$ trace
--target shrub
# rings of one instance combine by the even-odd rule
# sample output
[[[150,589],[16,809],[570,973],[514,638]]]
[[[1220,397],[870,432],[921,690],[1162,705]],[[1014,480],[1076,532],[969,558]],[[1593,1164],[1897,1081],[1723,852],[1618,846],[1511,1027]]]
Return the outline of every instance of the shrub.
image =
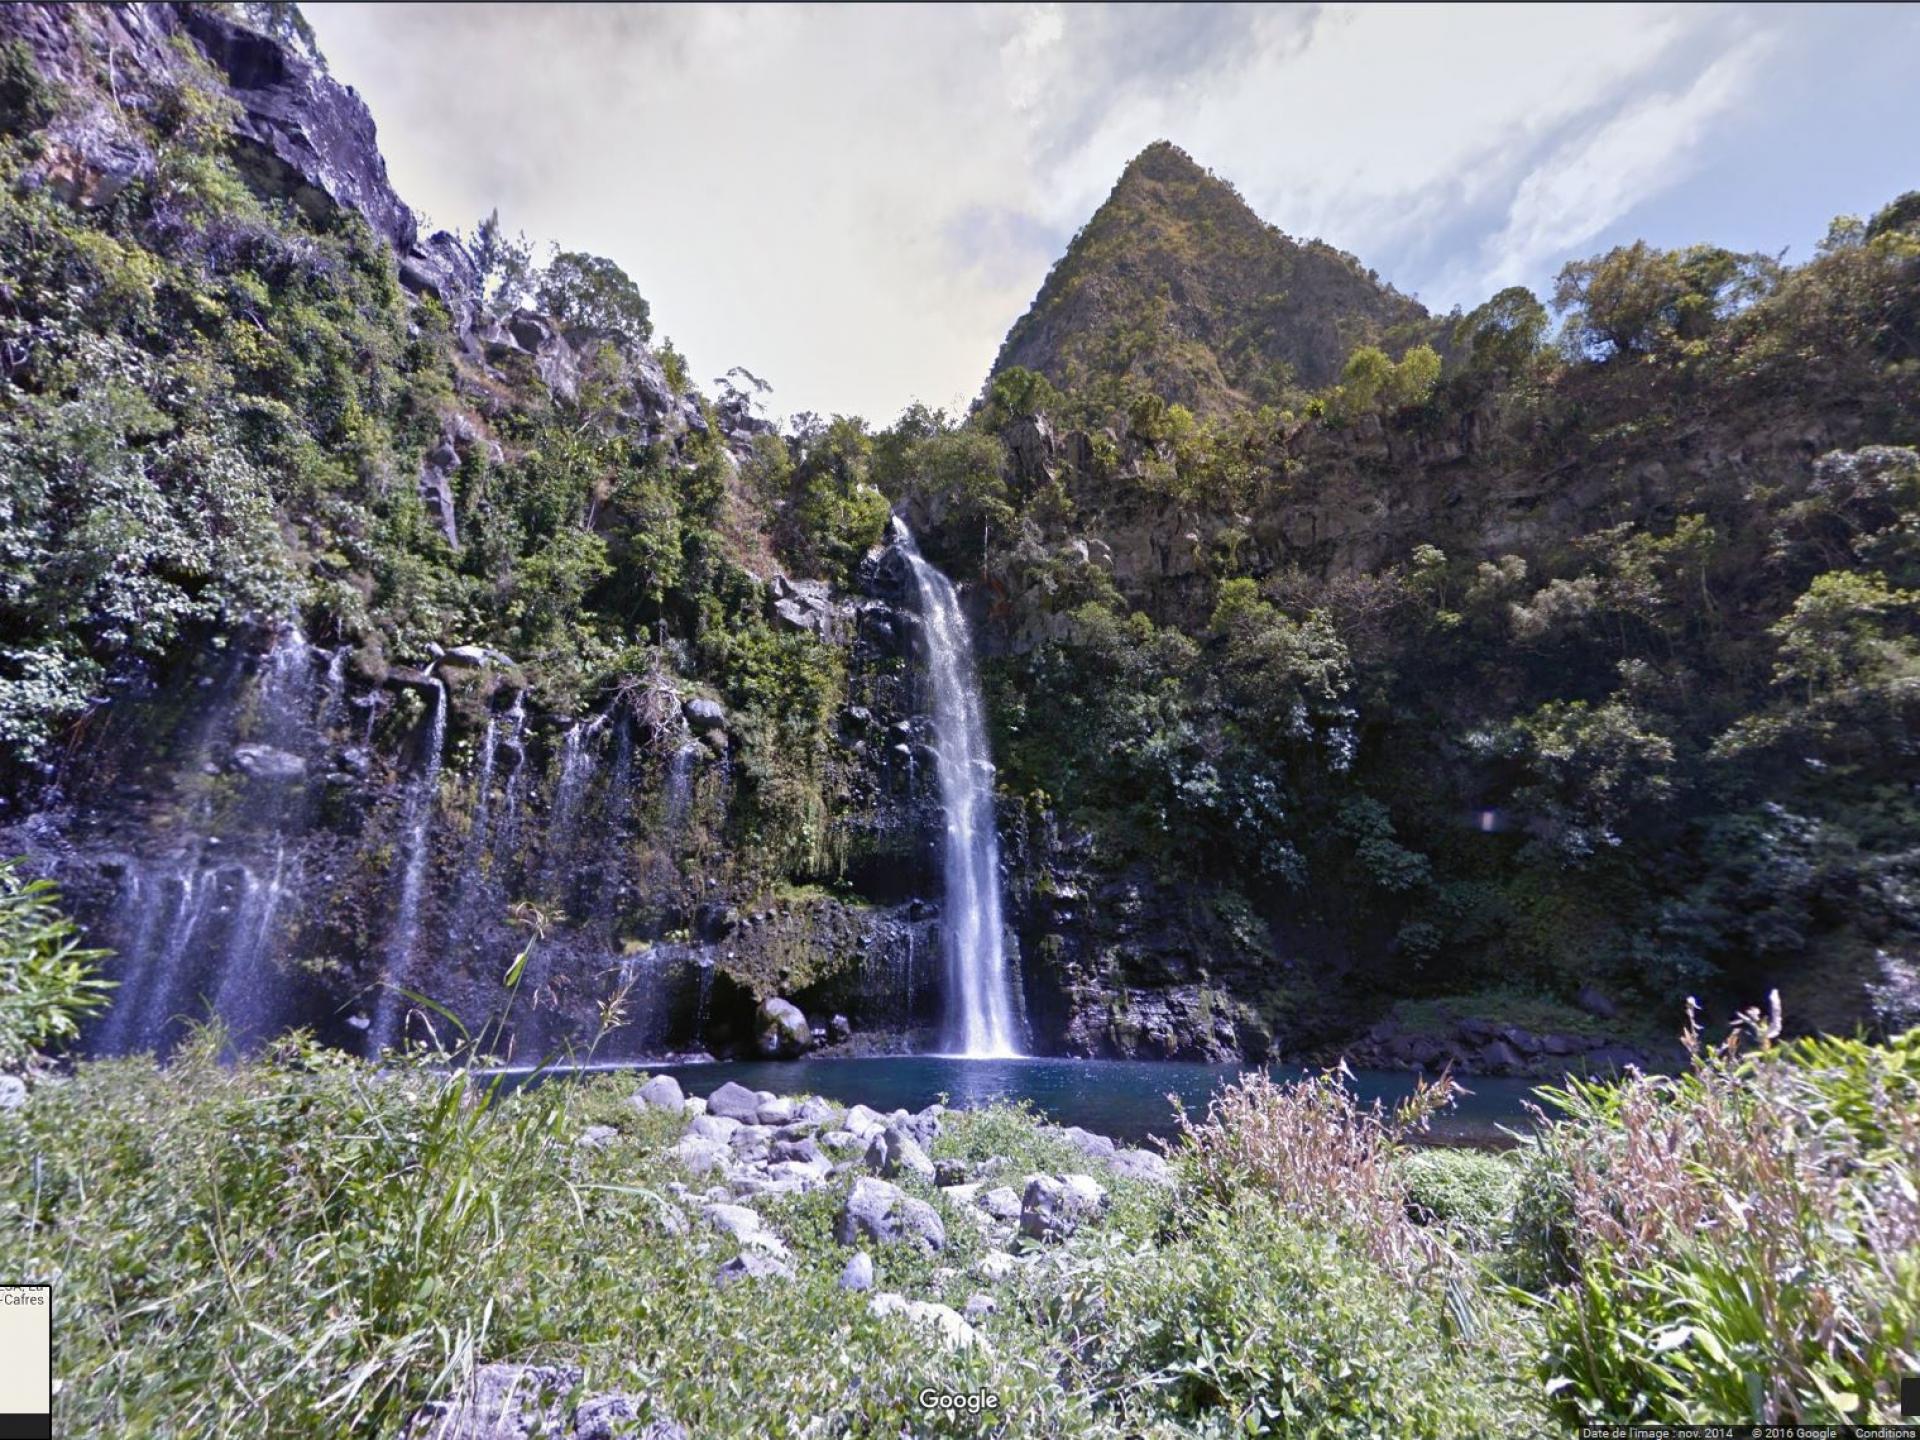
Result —
[[[1577,1082],[1551,1095],[1570,1118],[1542,1142],[1541,1158],[1564,1171],[1574,1278],[1548,1301],[1545,1375],[1567,1418],[1685,1423],[1884,1422],[1895,1418],[1898,1377],[1920,1370],[1920,1031],[1878,1048],[1853,1040],[1815,1039],[1780,1045],[1777,1002],[1770,1018],[1751,1012],[1724,1045],[1704,1049],[1690,1032],[1693,1066],[1683,1077],[1634,1076],[1614,1088]]]
[[[22,878],[19,860],[0,861],[0,1068],[18,1067],[35,1049],[76,1039],[80,1021],[104,1008],[113,983],[97,976],[94,963],[109,952],[80,947],[77,928],[58,908],[58,892],[48,880]]]
[[[1381,1267],[1341,1231],[1301,1224],[1246,1192],[1229,1204],[1203,1208],[1179,1241],[1076,1276],[1066,1292],[1066,1315],[1084,1334],[1085,1353],[1122,1404],[1133,1390],[1153,1395],[1178,1418],[1202,1421],[1201,1434],[1288,1437],[1444,1437],[1549,1434],[1535,1388],[1518,1379],[1526,1319],[1508,1304],[1474,1300],[1461,1282],[1433,1276],[1419,1285]]]
[[[1406,1190],[1407,1214],[1418,1223],[1443,1226],[1475,1249],[1485,1248],[1504,1235],[1516,1200],[1521,1172],[1512,1161],[1502,1156],[1473,1150],[1430,1148],[1411,1152],[1403,1157],[1398,1168]]]
[[[1346,1084],[1345,1067],[1291,1084],[1277,1084],[1262,1072],[1251,1072],[1213,1096],[1205,1119],[1196,1124],[1182,1114],[1179,1156],[1200,1194],[1225,1205],[1249,1191],[1297,1224],[1332,1227],[1357,1234],[1374,1259],[1406,1271],[1434,1259],[1439,1242],[1408,1217],[1397,1163],[1406,1138],[1423,1130],[1435,1112],[1451,1103],[1458,1086],[1448,1077],[1417,1085],[1414,1095],[1390,1116],[1378,1102],[1362,1107]]]

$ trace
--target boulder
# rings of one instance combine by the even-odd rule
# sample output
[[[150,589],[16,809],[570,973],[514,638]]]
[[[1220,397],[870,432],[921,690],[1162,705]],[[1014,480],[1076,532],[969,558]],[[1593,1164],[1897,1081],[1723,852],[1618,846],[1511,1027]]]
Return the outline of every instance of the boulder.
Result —
[[[530,1440],[534,1437],[567,1436],[575,1433],[568,1421],[568,1400],[584,1379],[583,1371],[575,1367],[493,1364],[479,1366],[450,1399],[431,1402],[414,1412],[402,1433],[402,1440]]]
[[[263,744],[244,744],[235,747],[233,754],[233,766],[249,778],[272,783],[290,783],[304,779],[306,771],[306,762],[301,756]]]
[[[836,1013],[830,1017],[828,1024],[828,1032],[830,1040],[835,1043],[843,1043],[851,1038],[853,1031],[849,1020],[844,1014]]]
[[[900,1314],[916,1327],[932,1332],[947,1350],[980,1348],[983,1352],[992,1353],[986,1343],[960,1314],[949,1307],[938,1303],[909,1300],[897,1293],[888,1292],[875,1296],[870,1305],[870,1314],[881,1317]]]
[[[724,730],[726,723],[725,708],[715,701],[703,698],[695,698],[682,703],[682,713],[690,729],[695,735]]]
[[[689,1135],[682,1138],[673,1148],[672,1155],[686,1169],[696,1175],[707,1174],[717,1169],[724,1170],[729,1158],[729,1149],[725,1144],[699,1136]]]
[[[864,1251],[857,1251],[847,1262],[838,1281],[839,1289],[852,1292],[861,1292],[870,1290],[875,1282],[874,1266],[870,1255]]]
[[[857,1179],[848,1192],[835,1223],[834,1236],[838,1243],[851,1246],[863,1238],[884,1244],[907,1239],[916,1240],[935,1252],[945,1248],[944,1226],[932,1206],[908,1196],[889,1182],[868,1176]]]
[[[25,1106],[28,1100],[28,1090],[24,1081],[17,1075],[0,1073],[0,1112],[18,1111]]]
[[[762,1102],[757,1112],[757,1123],[764,1126],[777,1127],[789,1125],[794,1119],[796,1114],[795,1102],[786,1097],[776,1097],[775,1099]]]
[[[679,1082],[671,1076],[661,1075],[652,1078],[635,1093],[632,1100],[639,1108],[664,1110],[671,1114],[680,1114],[686,1109],[686,1100]]]
[[[1111,1139],[1076,1126],[1063,1128],[1060,1134],[1065,1140],[1090,1158],[1107,1158],[1114,1154],[1116,1147]]]
[[[604,1149],[617,1138],[618,1132],[613,1126],[601,1124],[587,1127],[576,1140],[577,1147],[589,1149]]]
[[[789,1001],[774,996],[760,1002],[756,1017],[756,1048],[761,1055],[770,1058],[791,1058],[805,1052],[812,1044],[811,1029],[803,1012]]]
[[[1165,1158],[1161,1154],[1139,1149],[1123,1149],[1115,1152],[1109,1161],[1109,1167],[1115,1175],[1167,1187],[1175,1185],[1175,1179]]]
[[[1524,1063],[1516,1051],[1503,1039],[1494,1039],[1483,1046],[1480,1057],[1480,1064],[1483,1069],[1496,1073],[1511,1073],[1524,1067]]]
[[[1011,1277],[1019,1269],[1019,1264],[1012,1256],[1000,1251],[993,1251],[981,1257],[974,1265],[974,1273],[980,1278],[990,1283],[999,1283]]]
[[[761,1250],[751,1249],[743,1252],[719,1267],[715,1281],[723,1288],[742,1280],[794,1279],[794,1270],[784,1259]]]
[[[727,1081],[708,1096],[707,1114],[749,1124],[756,1123],[761,1099],[755,1092],[733,1081]]]
[[[1062,1239],[1074,1233],[1083,1222],[1097,1216],[1108,1204],[1105,1189],[1087,1175],[1072,1174],[1058,1177],[1036,1175],[1029,1178],[1022,1200],[1019,1218],[1021,1233],[1042,1240]]]
[[[901,1126],[895,1124],[889,1126],[871,1142],[865,1156],[865,1162],[869,1168],[890,1179],[906,1173],[931,1184],[936,1179],[935,1167],[918,1142]]]
[[[816,1126],[834,1127],[839,1125],[845,1113],[843,1108],[826,1099],[816,1096],[808,1096],[799,1102],[794,1119]]]
[[[986,1316],[998,1312],[998,1301],[993,1297],[983,1293],[975,1293],[968,1298],[964,1306],[964,1318],[972,1324],[979,1324]]]
[[[741,1122],[727,1117],[704,1113],[695,1116],[689,1124],[688,1135],[710,1140],[723,1144],[730,1144],[734,1134],[741,1129]]]
[[[953,1158],[944,1158],[934,1162],[934,1182],[942,1188],[957,1187],[966,1184],[970,1177],[969,1167],[965,1161]]]
[[[788,1139],[776,1139],[770,1147],[769,1157],[772,1162],[799,1162],[811,1164],[822,1159],[817,1142],[810,1136]]]
[[[702,1216],[713,1228],[730,1236],[740,1243],[758,1245],[771,1238],[757,1212],[748,1207],[729,1203],[714,1203],[703,1207]]]
[[[1022,1212],[1022,1196],[1010,1186],[998,1186],[979,1195],[976,1204],[995,1220],[1011,1223],[1020,1220]]]
[[[867,1139],[886,1128],[886,1118],[863,1104],[855,1104],[847,1112],[842,1122],[846,1130],[863,1139]]]
[[[1579,1008],[1598,1018],[1610,1020],[1618,1017],[1618,1007],[1610,998],[1593,985],[1589,984],[1581,987],[1576,994],[1575,1003]]]

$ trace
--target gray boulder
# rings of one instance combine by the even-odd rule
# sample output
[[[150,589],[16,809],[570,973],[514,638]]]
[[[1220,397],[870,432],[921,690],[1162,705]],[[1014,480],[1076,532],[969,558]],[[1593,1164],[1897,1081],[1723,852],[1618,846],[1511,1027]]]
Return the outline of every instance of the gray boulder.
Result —
[[[715,1280],[723,1289],[742,1280],[794,1279],[794,1270],[785,1260],[763,1250],[754,1249],[744,1251],[720,1267]]]
[[[819,1096],[808,1096],[799,1102],[795,1117],[799,1121],[803,1121],[812,1125],[833,1128],[841,1123],[846,1112],[843,1108]]]
[[[869,1168],[890,1179],[906,1173],[931,1184],[935,1178],[935,1167],[917,1141],[899,1125],[891,1125],[871,1142],[865,1156],[865,1162]]]
[[[774,1100],[763,1101],[757,1112],[757,1123],[763,1126],[775,1127],[786,1126],[793,1122],[796,1112],[795,1102],[789,1098],[777,1096]]]
[[[838,1281],[839,1289],[852,1292],[870,1291],[875,1281],[874,1266],[870,1255],[864,1251],[857,1251],[847,1262]]]
[[[929,1302],[909,1300],[899,1294],[888,1292],[875,1296],[870,1303],[870,1312],[876,1316],[900,1315],[905,1317],[911,1324],[936,1336],[944,1348],[951,1350],[979,1348],[985,1353],[992,1353],[987,1343],[959,1313],[945,1305]]]
[[[999,1186],[979,1195],[976,1202],[980,1208],[997,1221],[1012,1223],[1020,1219],[1022,1208],[1021,1195],[1009,1186]]]
[[[727,1081],[708,1096],[708,1114],[748,1124],[756,1123],[761,1099],[755,1092],[732,1081]]]
[[[834,1234],[837,1243],[850,1246],[865,1238],[883,1244],[904,1240],[915,1240],[936,1252],[944,1248],[946,1241],[944,1226],[937,1212],[925,1202],[906,1196],[897,1186],[870,1176],[857,1178],[844,1201],[835,1223]]]
[[[0,1112],[16,1111],[24,1107],[28,1100],[28,1089],[21,1077],[11,1074],[0,1074]]]
[[[1035,1239],[1048,1240],[1061,1239],[1074,1233],[1082,1223],[1097,1216],[1108,1204],[1105,1190],[1089,1176],[1074,1174],[1057,1177],[1036,1175],[1029,1178],[1022,1200],[1019,1219],[1021,1232]]]
[[[725,1169],[730,1153],[727,1145],[704,1137],[689,1135],[677,1142],[671,1153],[682,1166],[693,1174],[700,1175]]]
[[[274,783],[290,783],[303,779],[306,772],[306,761],[299,755],[264,744],[244,744],[235,747],[233,754],[233,766],[251,779]]]
[[[664,1110],[672,1114],[681,1114],[687,1106],[684,1093],[677,1080],[670,1076],[660,1075],[652,1078],[635,1093],[633,1100],[638,1107]]]
[[[694,698],[683,703],[682,712],[690,729],[697,735],[724,730],[726,722],[726,711],[718,702],[703,698]]]
[[[756,1016],[755,1031],[757,1052],[768,1058],[790,1058],[805,1052],[812,1044],[811,1029],[803,1012],[789,1001],[774,996],[760,1002]]]
[[[817,1143],[810,1135],[797,1138],[775,1140],[770,1148],[769,1157],[772,1162],[791,1161],[812,1163],[822,1159]]]
[[[1092,1158],[1110,1158],[1116,1151],[1115,1143],[1108,1137],[1096,1134],[1076,1126],[1064,1128],[1060,1133],[1063,1138],[1084,1154]]]
[[[1157,1153],[1140,1149],[1123,1149],[1115,1151],[1109,1161],[1109,1167],[1113,1173],[1122,1177],[1168,1187],[1175,1185],[1175,1179],[1165,1158]]]
[[[494,1364],[480,1366],[450,1399],[432,1402],[415,1411],[403,1432],[403,1440],[530,1440],[534,1437],[565,1436],[575,1433],[568,1421],[568,1399],[583,1381],[583,1371],[574,1367]]]
[[[695,1116],[688,1126],[688,1134],[724,1144],[730,1143],[734,1134],[742,1128],[740,1121],[713,1114],[701,1114]]]
[[[1000,1283],[1012,1277],[1019,1268],[1019,1263],[1012,1256],[1000,1251],[993,1251],[982,1256],[974,1265],[974,1273],[981,1279],[991,1283]]]
[[[714,1203],[706,1206],[701,1214],[713,1228],[743,1243],[754,1243],[767,1233],[760,1216],[749,1207],[727,1203]]]
[[[612,1126],[602,1124],[588,1127],[577,1139],[575,1143],[581,1148],[592,1149],[604,1149],[618,1137],[618,1131]]]

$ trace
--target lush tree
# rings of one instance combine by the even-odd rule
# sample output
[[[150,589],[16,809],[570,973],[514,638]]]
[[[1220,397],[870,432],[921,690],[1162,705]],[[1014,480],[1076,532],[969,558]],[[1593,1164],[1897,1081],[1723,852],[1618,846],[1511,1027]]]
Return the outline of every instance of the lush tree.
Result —
[[[1539,349],[1548,324],[1548,312],[1529,288],[1513,285],[1501,291],[1459,321],[1453,329],[1453,342],[1471,371],[1509,378],[1521,372]]]
[[[604,332],[626,345],[644,344],[653,337],[649,306],[630,277],[614,261],[582,252],[563,251],[556,254],[538,277],[538,295],[542,307],[566,324]]]
[[[1571,262],[1560,271],[1554,294],[1554,308],[1567,314],[1567,341],[1579,354],[1598,359],[1624,354],[1651,354],[1675,342],[1699,340],[1720,320],[1769,291],[1779,279],[1779,266],[1769,256],[1741,254],[1710,245],[1665,252],[1638,241],[1587,260]]]
[[[468,243],[468,249],[479,276],[483,302],[492,310],[503,311],[513,309],[530,293],[534,280],[531,244],[523,232],[509,237],[494,209],[480,222]]]
[[[1778,684],[1802,688],[1809,700],[1883,688],[1893,682],[1920,680],[1920,647],[1912,633],[1914,621],[1920,617],[1920,592],[1893,589],[1878,572],[1836,571],[1818,576],[1789,612],[1769,630],[1780,646],[1774,674]]]

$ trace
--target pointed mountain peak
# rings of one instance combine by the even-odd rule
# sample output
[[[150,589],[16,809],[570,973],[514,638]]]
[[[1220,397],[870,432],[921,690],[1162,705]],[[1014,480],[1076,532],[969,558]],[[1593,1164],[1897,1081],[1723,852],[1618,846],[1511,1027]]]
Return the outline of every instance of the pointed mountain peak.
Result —
[[[1069,392],[1121,393],[1143,385],[1198,411],[1220,412],[1284,399],[1296,387],[1319,388],[1332,382],[1354,347],[1371,342],[1402,350],[1432,327],[1425,311],[1344,253],[1319,241],[1296,242],[1257,215],[1233,187],[1172,142],[1160,139],[1129,161],[1112,190],[1054,267],[1029,311],[1011,329],[993,369],[1019,366],[1038,371]]]

